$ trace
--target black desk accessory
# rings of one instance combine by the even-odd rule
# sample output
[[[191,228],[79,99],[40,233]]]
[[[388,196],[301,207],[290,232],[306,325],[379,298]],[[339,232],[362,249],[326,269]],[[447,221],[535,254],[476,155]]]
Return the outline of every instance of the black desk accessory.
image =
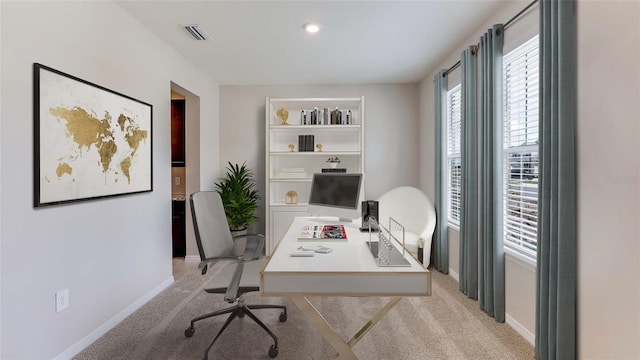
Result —
[[[378,226],[379,210],[379,202],[372,200],[368,200],[366,201],[362,201],[361,205],[362,221],[362,225],[360,228],[360,232],[378,232],[379,230]]]

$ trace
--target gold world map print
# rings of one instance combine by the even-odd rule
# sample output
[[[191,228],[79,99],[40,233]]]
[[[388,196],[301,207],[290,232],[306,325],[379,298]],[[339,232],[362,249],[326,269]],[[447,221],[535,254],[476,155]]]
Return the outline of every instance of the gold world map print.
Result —
[[[34,64],[35,150],[35,176],[34,207],[141,192],[152,191],[152,145],[151,140],[152,106],[143,102],[39,64]]]

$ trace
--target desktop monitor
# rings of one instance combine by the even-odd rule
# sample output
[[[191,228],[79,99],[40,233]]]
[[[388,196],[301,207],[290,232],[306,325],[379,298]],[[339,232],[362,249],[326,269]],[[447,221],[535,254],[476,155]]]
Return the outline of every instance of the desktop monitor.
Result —
[[[314,216],[332,216],[340,218],[340,221],[351,221],[359,217],[360,195],[363,175],[354,173],[314,173],[312,180],[311,189],[308,204],[308,211]]]

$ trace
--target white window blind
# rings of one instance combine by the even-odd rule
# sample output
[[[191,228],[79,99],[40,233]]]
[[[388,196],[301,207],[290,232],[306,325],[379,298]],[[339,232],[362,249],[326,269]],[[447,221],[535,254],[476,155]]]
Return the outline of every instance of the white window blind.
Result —
[[[503,60],[504,82],[504,193],[504,244],[531,257],[536,257],[537,243],[538,195],[539,184],[538,177],[539,159],[538,155],[539,115],[539,79],[538,70],[539,66],[538,35],[504,56]]]
[[[447,96],[447,171],[448,177],[447,181],[448,189],[448,220],[451,225],[459,226],[460,216],[461,182],[461,85],[458,85],[448,91]]]

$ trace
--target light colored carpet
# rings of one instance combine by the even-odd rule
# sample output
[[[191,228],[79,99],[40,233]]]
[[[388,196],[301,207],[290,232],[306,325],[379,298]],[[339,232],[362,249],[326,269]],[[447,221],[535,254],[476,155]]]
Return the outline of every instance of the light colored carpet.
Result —
[[[448,276],[432,270],[432,297],[404,298],[367,334],[353,348],[360,359],[374,360],[441,359],[535,359],[534,348],[508,325],[497,323],[481,311],[477,301],[469,300],[459,292],[457,282]],[[183,333],[192,318],[227,305],[222,299],[222,295],[207,294],[201,288],[213,271],[202,277],[196,268],[196,264],[174,259],[175,283],[76,356],[75,360],[92,359],[202,359],[206,347],[226,319],[225,315],[197,322],[194,337],[186,338]],[[285,298],[263,298],[257,293],[244,295],[248,303],[285,304],[288,308],[288,320],[282,324],[278,319],[280,311],[275,309],[257,310],[256,314],[278,336],[280,360],[317,360],[334,359],[335,352],[291,301]],[[256,324],[247,317],[233,321],[217,341],[209,355],[209,359],[270,359],[267,354],[273,340]],[[346,339],[350,339],[363,324],[386,302],[385,298],[317,298],[310,299],[334,328]]]

